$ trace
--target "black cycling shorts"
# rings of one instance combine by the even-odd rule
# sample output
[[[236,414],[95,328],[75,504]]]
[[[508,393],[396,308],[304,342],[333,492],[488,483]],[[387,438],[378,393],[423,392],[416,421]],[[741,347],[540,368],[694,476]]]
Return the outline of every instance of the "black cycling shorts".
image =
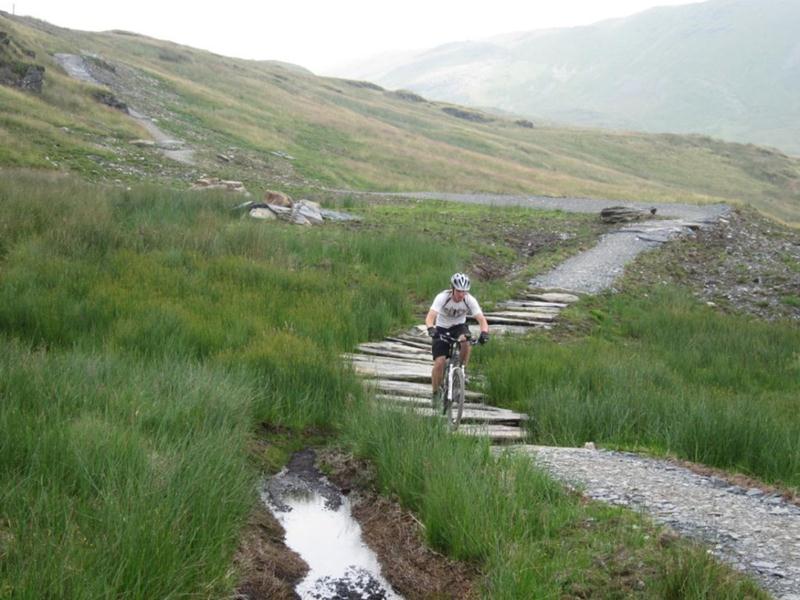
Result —
[[[457,338],[463,334],[468,336],[470,332],[468,325],[466,323],[462,323],[449,328],[439,327],[436,328],[439,333],[448,333],[453,338]],[[437,337],[432,339],[432,357],[435,359],[440,356],[447,356],[449,351],[449,343],[446,342]]]

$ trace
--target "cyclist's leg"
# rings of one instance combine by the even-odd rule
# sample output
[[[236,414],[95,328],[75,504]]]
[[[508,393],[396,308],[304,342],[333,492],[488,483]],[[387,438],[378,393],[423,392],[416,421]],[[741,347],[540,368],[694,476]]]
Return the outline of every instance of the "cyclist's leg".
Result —
[[[437,356],[434,360],[432,371],[432,391],[434,392],[438,391],[443,381],[446,356]]]
[[[470,332],[469,328],[465,322],[464,324],[453,326],[450,330],[450,334],[453,338],[461,339],[460,350],[459,356],[462,364],[466,367],[468,363],[472,348],[468,341],[466,341],[465,336],[469,336]]]
[[[432,387],[432,407],[436,408],[441,405],[440,390],[443,381],[445,365],[449,348],[447,343],[435,337],[432,342],[432,352],[433,362],[431,379]]]

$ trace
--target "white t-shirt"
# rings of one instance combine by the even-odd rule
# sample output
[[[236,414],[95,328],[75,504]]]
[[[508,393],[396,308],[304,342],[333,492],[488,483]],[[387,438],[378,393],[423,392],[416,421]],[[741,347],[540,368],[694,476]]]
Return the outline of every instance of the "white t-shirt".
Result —
[[[476,299],[468,293],[465,294],[464,299],[460,302],[455,302],[452,297],[452,290],[445,290],[436,296],[430,308],[438,313],[435,324],[438,327],[450,328],[455,325],[461,324],[466,321],[467,316],[472,316],[481,315],[482,311]]]

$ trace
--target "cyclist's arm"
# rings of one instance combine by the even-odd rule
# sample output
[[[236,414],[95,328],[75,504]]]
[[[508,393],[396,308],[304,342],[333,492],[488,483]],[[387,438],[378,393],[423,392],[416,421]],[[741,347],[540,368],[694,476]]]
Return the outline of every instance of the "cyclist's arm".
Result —
[[[478,323],[480,327],[480,331],[487,333],[489,332],[489,327],[488,322],[483,314],[474,315],[474,317]]]
[[[425,325],[427,328],[434,327],[438,313],[435,309],[430,309],[426,317],[425,321]]]

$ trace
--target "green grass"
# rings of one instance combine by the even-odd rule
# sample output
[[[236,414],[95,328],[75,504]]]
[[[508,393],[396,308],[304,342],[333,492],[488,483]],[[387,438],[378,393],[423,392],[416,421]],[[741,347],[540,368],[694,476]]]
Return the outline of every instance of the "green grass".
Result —
[[[252,487],[260,468],[274,468],[284,454],[252,460],[249,447],[263,423],[292,437],[306,431],[329,435],[360,408],[363,398],[356,377],[337,359],[340,352],[414,321],[413,314],[484,246],[464,244],[458,231],[440,233],[449,243],[432,244],[430,232],[419,226],[419,215],[434,214],[444,220],[478,219],[490,230],[522,217],[519,212],[469,208],[398,204],[391,223],[383,223],[386,208],[352,203],[364,222],[308,229],[247,219],[230,209],[238,201],[224,194],[183,192],[154,187],[119,188],[88,185],[72,177],[17,171],[0,180],[0,463],[0,589],[5,597],[161,597],[225,595],[236,582],[229,564],[243,520],[256,499]],[[565,226],[564,216],[538,215],[538,219]]]
[[[659,540],[659,532],[637,514],[595,504],[586,504],[576,495],[569,494],[527,458],[509,455],[493,459],[486,442],[448,435],[441,424],[412,416],[377,410],[360,412],[345,425],[345,438],[358,454],[376,464],[381,491],[396,496],[421,519],[427,539],[433,547],[450,556],[482,564],[483,575],[482,596],[488,598],[552,598],[575,597],[630,598],[767,598],[755,586],[712,561],[706,552],[681,543],[666,548]]]
[[[674,454],[691,461],[742,472],[769,481],[796,487],[800,485],[800,453],[796,443],[800,430],[795,408],[800,366],[797,351],[800,333],[794,326],[720,314],[694,301],[687,292],[667,289],[639,298],[609,296],[593,301],[594,308],[586,312],[596,321],[590,336],[558,344],[541,335],[529,340],[499,341],[479,356],[488,377],[488,391],[495,401],[530,413],[534,439],[545,444],[579,445],[590,440],[606,445]]]

